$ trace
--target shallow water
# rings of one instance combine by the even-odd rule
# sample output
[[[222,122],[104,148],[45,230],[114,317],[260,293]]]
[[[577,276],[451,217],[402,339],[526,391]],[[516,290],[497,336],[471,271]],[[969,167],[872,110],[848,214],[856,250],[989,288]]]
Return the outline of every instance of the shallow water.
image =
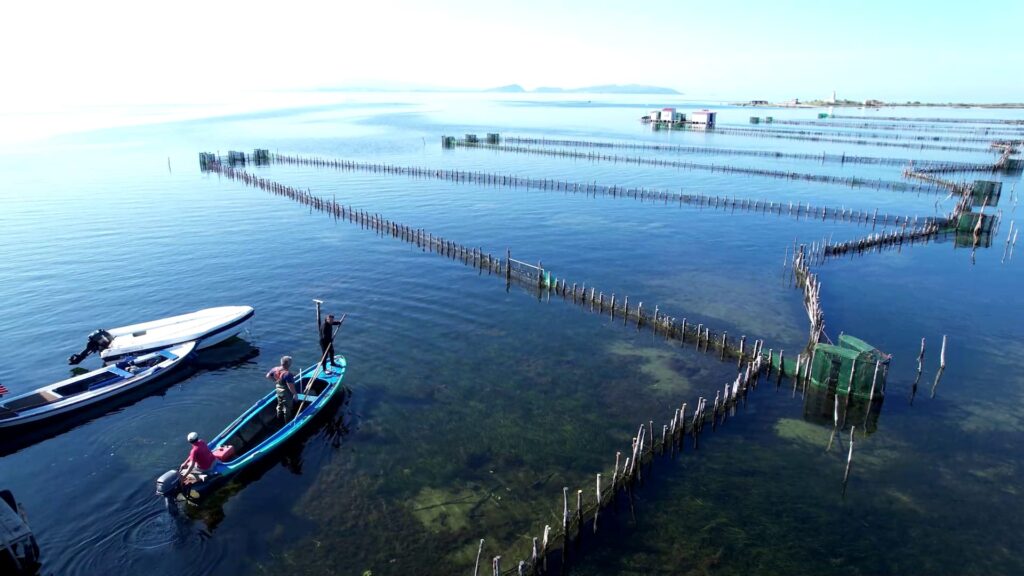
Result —
[[[258,313],[243,342],[204,354],[196,370],[125,407],[0,459],[0,480],[25,504],[44,552],[46,574],[86,574],[117,569],[155,574],[303,573],[445,574],[470,571],[481,537],[487,554],[525,559],[531,537],[561,520],[561,486],[590,488],[595,473],[609,471],[642,421],[666,422],[677,405],[711,394],[735,376],[735,365],[563,302],[505,286],[503,280],[197,169],[196,152],[261,147],[289,153],[849,207],[910,215],[945,214],[953,205],[943,197],[704,172],[439,147],[441,135],[480,132],[974,161],[992,156],[678,132],[651,132],[635,120],[655,103],[639,98],[522,101],[466,95],[363,96],[352,101],[76,134],[38,142],[0,156],[0,215],[1,381],[15,394],[67,376],[64,357],[80,348],[88,331],[216,305],[251,304]],[[852,333],[895,355],[886,398],[874,432],[857,442],[855,467],[844,498],[841,491],[844,451],[825,452],[829,428],[806,420],[801,396],[762,385],[744,410],[691,455],[661,467],[639,494],[638,520],[621,517],[574,567],[579,574],[658,573],[1016,573],[1024,569],[1015,548],[1023,504],[1016,481],[1022,465],[1019,369],[1020,257],[1002,254],[1009,221],[1015,219],[1014,177],[1003,191],[1001,224],[992,247],[972,253],[949,241],[832,260],[818,267],[828,334]],[[249,170],[490,252],[542,263],[556,274],[698,322],[795,352],[806,343],[807,318],[781,264],[792,242],[857,239],[871,227],[629,200],[275,165]],[[268,388],[261,374],[286,352],[305,365],[317,357],[312,298],[349,315],[337,346],[349,359],[350,398],[307,440],[277,455],[260,474],[225,490],[213,504],[172,520],[152,493],[154,478],[184,458],[188,430],[210,437]],[[693,161],[897,180],[900,168],[701,155]],[[812,119],[814,111],[725,109],[719,121],[740,126],[752,115]],[[931,398],[939,341],[949,335],[948,368]],[[921,337],[928,339],[924,375],[910,403]],[[943,115],[988,117],[1013,111],[943,111]]]

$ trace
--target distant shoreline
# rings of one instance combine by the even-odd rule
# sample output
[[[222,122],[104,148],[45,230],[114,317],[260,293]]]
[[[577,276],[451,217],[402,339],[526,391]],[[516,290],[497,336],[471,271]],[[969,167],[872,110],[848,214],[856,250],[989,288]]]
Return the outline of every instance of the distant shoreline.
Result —
[[[818,100],[811,100],[797,104],[781,103],[767,103],[735,102],[731,104],[738,106],[762,108],[822,108],[826,107],[845,108],[935,108],[939,107],[946,108],[1014,109],[1024,109],[1024,103],[942,103],[920,102],[884,102],[873,100],[862,102],[844,100],[833,102]]]

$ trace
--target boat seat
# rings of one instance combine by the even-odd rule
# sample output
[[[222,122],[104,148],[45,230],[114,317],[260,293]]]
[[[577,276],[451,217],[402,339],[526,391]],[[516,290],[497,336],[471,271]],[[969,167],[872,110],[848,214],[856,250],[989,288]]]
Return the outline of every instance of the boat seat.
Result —
[[[296,401],[303,402],[314,402],[318,397],[317,395],[313,395],[297,393],[295,396]]]
[[[118,366],[108,366],[108,371],[119,376],[123,378],[131,378],[135,376],[135,374],[123,369]]]
[[[48,390],[44,390],[18,399],[13,399],[3,404],[5,408],[12,411],[23,411],[45,405],[63,398],[64,397]]]

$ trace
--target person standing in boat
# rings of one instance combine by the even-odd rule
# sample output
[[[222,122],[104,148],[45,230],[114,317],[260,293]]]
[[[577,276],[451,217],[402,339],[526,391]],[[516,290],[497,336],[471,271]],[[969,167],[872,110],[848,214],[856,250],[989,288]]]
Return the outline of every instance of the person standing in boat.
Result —
[[[201,474],[208,474],[217,472],[220,465],[220,462],[212,452],[205,441],[199,438],[199,436],[196,432],[192,432],[187,435],[187,440],[192,446],[189,456],[182,465],[180,469],[180,473],[183,478],[187,478],[194,472]]]
[[[273,368],[266,374],[267,378],[275,382],[275,389],[277,397],[277,415],[287,420],[291,415],[292,410],[296,393],[294,376],[290,371],[292,361],[292,357],[288,356],[282,356],[280,365]]]
[[[334,332],[333,327],[341,324],[341,321],[335,320],[334,314],[328,314],[323,323],[320,330],[320,345],[322,352],[322,368],[325,373],[330,373],[330,365],[333,365],[334,351],[333,342]]]

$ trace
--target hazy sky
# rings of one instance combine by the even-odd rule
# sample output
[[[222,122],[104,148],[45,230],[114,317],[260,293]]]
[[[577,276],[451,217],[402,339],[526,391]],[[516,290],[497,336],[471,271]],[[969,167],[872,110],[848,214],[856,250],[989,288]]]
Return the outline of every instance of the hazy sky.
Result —
[[[8,0],[0,11],[0,44],[3,85],[0,100],[7,112],[73,104],[102,104],[191,102],[206,95],[257,89],[287,89],[355,85],[431,85],[478,89],[516,82],[528,88],[549,85],[568,87],[610,83],[640,83],[672,87],[698,99],[770,99],[826,97],[834,88],[840,97],[935,101],[1024,101],[1022,33],[1024,1],[818,1],[630,2],[531,0],[348,1],[310,2],[304,0],[175,2],[86,0],[71,2]]]

